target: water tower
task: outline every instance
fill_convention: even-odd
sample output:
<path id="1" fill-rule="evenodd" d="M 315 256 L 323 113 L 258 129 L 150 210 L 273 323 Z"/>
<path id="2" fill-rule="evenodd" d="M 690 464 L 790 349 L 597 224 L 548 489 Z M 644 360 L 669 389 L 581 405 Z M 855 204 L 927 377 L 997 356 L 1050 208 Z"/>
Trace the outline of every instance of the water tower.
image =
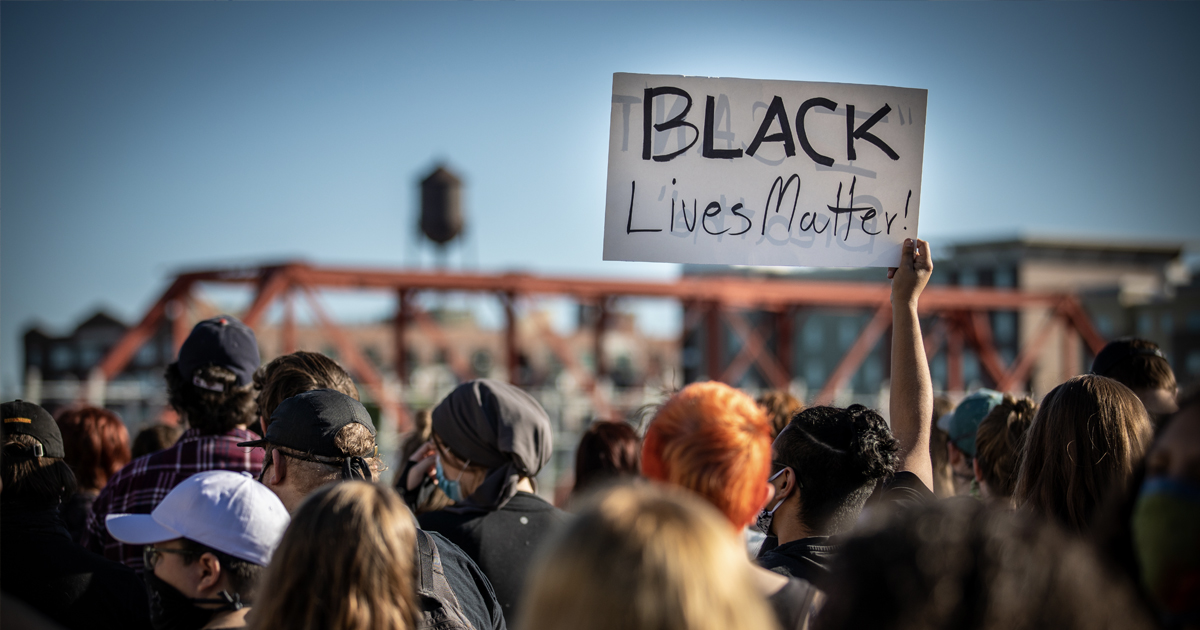
<path id="1" fill-rule="evenodd" d="M 468 242 L 474 239 L 467 239 L 465 214 L 463 208 L 462 179 L 444 164 L 439 163 L 420 182 L 420 201 L 419 232 L 416 238 L 417 249 L 422 249 L 421 244 L 433 244 L 434 263 L 438 267 L 445 267 L 452 247 L 460 252 L 460 264 L 467 267 L 468 249 Z"/>
<path id="2" fill-rule="evenodd" d="M 460 235 L 465 227 L 461 201 L 461 179 L 440 163 L 432 172 L 421 181 L 421 205 L 420 226 L 422 233 L 440 249 Z"/>

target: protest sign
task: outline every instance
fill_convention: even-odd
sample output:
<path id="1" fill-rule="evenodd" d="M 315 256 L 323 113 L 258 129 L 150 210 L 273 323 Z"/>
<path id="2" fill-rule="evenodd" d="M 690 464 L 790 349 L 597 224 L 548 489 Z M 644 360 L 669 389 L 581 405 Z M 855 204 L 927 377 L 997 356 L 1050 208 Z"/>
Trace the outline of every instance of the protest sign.
<path id="1" fill-rule="evenodd" d="M 883 86 L 616 73 L 613 82 L 604 246 L 604 260 L 827 267 L 897 266 L 904 238 L 917 237 L 927 90 Z"/>

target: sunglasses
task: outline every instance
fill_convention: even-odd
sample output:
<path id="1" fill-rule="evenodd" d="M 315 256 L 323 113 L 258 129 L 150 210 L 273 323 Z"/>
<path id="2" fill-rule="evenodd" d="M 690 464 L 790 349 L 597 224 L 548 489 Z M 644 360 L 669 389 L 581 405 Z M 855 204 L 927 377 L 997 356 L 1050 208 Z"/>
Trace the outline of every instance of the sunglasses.
<path id="1" fill-rule="evenodd" d="M 171 553 L 185 556 L 198 557 L 197 553 L 190 550 L 178 549 L 160 548 L 149 545 L 143 547 L 143 560 L 146 570 L 153 570 L 162 554 Z"/>

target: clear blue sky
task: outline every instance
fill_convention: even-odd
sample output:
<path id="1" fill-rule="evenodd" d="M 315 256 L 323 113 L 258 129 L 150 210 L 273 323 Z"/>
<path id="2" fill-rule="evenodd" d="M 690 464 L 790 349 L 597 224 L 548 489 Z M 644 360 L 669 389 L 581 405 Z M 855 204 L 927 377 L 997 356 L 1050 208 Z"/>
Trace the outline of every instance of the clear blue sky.
<path id="1" fill-rule="evenodd" d="M 1194 110 L 1200 101 L 1200 6 L 1195 3 L 565 3 L 3 3 L 0 9 L 0 382 L 7 393 L 19 382 L 20 330 L 35 321 L 59 332 L 101 306 L 132 322 L 162 290 L 174 269 L 300 257 L 323 263 L 399 266 L 410 260 L 415 181 L 439 158 L 463 172 L 478 264 L 482 269 L 661 277 L 678 273 L 672 265 L 602 262 L 601 241 L 612 72 L 630 72 L 880 84 L 929 89 L 921 234 L 936 241 L 1019 232 L 1200 240 L 1200 124 Z"/>

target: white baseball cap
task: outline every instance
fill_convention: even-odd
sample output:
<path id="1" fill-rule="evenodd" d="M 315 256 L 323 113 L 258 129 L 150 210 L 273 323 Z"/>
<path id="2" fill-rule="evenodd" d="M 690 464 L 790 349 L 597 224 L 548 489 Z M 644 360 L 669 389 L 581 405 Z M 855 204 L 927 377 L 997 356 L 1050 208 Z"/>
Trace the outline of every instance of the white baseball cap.
<path id="1" fill-rule="evenodd" d="M 264 485 L 254 480 L 249 473 L 216 470 L 198 473 L 186 479 L 172 490 L 150 514 L 111 514 L 106 517 L 106 527 L 113 537 L 124 543 L 144 545 L 185 538 L 263 567 L 268 564 L 290 521 L 289 513 L 276 495 Z"/>

